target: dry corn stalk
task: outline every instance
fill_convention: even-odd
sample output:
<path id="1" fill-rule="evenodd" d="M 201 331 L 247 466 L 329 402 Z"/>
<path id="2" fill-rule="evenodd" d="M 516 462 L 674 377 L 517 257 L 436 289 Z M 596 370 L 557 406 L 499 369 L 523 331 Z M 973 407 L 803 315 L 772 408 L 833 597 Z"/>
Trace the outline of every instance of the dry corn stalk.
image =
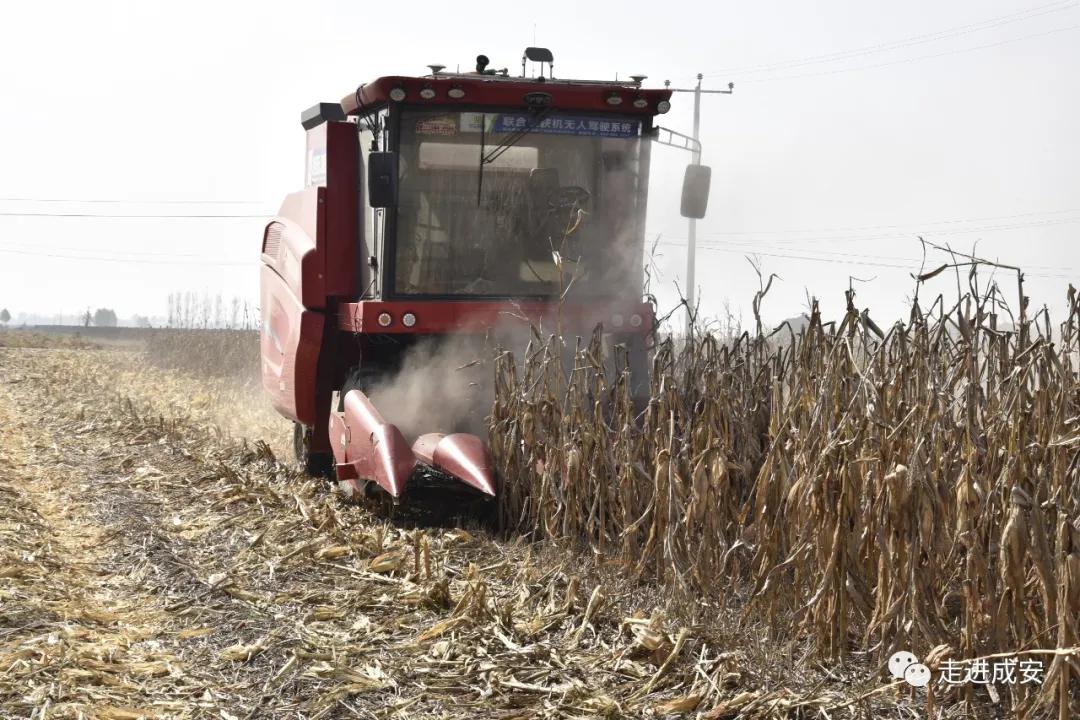
<path id="1" fill-rule="evenodd" d="M 839 328 L 823 323 L 815 305 L 806 328 L 789 342 L 746 334 L 726 341 L 704 333 L 681 347 L 664 340 L 653 351 L 650 399 L 641 414 L 628 396 L 625 369 L 604 363 L 599 335 L 569 353 L 556 336 L 532 346 L 520 361 L 506 353 L 496 363 L 496 398 L 490 425 L 494 452 L 506 485 L 501 516 L 510 527 L 535 537 L 564 538 L 586 543 L 605 561 L 617 562 L 642 581 L 657 582 L 687 597 L 722 597 L 735 584 L 753 587 L 752 612 L 763 611 L 781 634 L 790 622 L 825 656 L 842 657 L 851 650 L 873 648 L 884 658 L 895 649 L 953 645 L 958 659 L 1056 642 L 1059 649 L 1076 646 L 1080 601 L 1080 303 L 1070 287 L 1068 318 L 1057 330 L 1020 310 L 1014 330 L 999 330 L 998 314 L 1006 304 L 995 286 L 947 308 L 941 297 L 925 312 L 916 302 L 909 321 L 883 332 L 848 294 L 848 311 Z M 1080 659 L 1058 655 L 1051 666 L 1044 702 L 1076 708 Z M 1017 688 L 1011 703 L 1025 701 L 1027 688 Z"/>

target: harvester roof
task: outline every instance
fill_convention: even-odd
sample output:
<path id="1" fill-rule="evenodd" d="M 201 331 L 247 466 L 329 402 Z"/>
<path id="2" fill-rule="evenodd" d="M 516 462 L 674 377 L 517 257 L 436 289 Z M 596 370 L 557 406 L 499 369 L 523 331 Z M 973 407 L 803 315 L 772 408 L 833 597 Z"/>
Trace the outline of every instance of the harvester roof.
<path id="1" fill-rule="evenodd" d="M 672 92 L 667 89 L 642 89 L 636 81 L 601 81 L 530 78 L 474 73 L 451 73 L 439 72 L 424 76 L 384 76 L 364 85 L 357 91 L 342 99 L 341 105 L 346 115 L 355 115 L 361 107 L 371 109 L 393 102 L 444 107 L 455 106 L 543 107 L 648 116 L 665 112 Z"/>

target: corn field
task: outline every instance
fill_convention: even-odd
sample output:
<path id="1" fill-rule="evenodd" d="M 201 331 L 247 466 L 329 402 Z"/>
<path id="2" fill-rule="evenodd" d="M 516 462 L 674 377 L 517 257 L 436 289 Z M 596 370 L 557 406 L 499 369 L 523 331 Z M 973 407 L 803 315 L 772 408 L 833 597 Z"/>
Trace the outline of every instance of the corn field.
<path id="1" fill-rule="evenodd" d="M 643 584 L 659 584 L 683 599 L 743 596 L 746 617 L 764 618 L 775 640 L 805 641 L 818 657 L 841 661 L 857 651 L 884 661 L 895 649 L 915 649 L 933 670 L 946 658 L 968 662 L 998 653 L 1028 652 L 1046 662 L 1043 685 L 1011 685 L 1003 702 L 1018 716 L 1080 717 L 1080 299 L 1070 286 L 1067 318 L 1055 327 L 1046 311 L 1030 316 L 1025 301 L 1012 313 L 997 287 L 979 293 L 973 271 L 970 291 L 950 308 L 941 296 L 925 310 L 916 298 L 908 321 L 883 332 L 848 292 L 847 314 L 839 324 L 824 323 L 815 302 L 805 330 L 741 336 L 729 342 L 704 334 L 677 348 L 670 339 L 658 343 L 653 354 L 651 396 L 643 411 L 630 398 L 627 373 L 605 371 L 599 334 L 576 347 L 570 367 L 560 340 L 536 338 L 522 359 L 505 352 L 496 362 L 496 398 L 490 425 L 493 450 L 504 484 L 501 513 L 508 526 L 532 537 L 575 542 Z M 963 699 L 974 691 L 969 685 L 947 690 Z"/>
<path id="2" fill-rule="evenodd" d="M 185 371 L 211 378 L 230 377 L 258 384 L 260 365 L 258 334 L 254 330 L 242 329 L 169 329 L 147 330 L 144 341 L 145 358 L 151 363 L 160 367 Z"/>

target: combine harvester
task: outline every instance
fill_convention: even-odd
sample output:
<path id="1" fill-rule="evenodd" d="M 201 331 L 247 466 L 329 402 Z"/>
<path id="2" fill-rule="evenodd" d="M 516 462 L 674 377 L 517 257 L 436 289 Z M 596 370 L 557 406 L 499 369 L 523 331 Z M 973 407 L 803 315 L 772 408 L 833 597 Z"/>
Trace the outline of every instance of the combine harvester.
<path id="1" fill-rule="evenodd" d="M 305 188 L 285 198 L 277 216 L 266 226 L 261 245 L 261 347 L 263 384 L 278 411 L 295 423 L 294 446 L 298 461 L 311 474 L 332 473 L 347 496 L 379 496 L 392 502 L 447 503 L 496 497 L 499 486 L 483 439 L 442 426 L 410 438 L 383 417 L 395 414 L 391 401 L 376 409 L 371 390 L 399 373 L 408 352 L 422 343 L 457 341 L 515 328 L 557 328 L 566 335 L 588 335 L 600 323 L 610 344 L 627 347 L 633 383 L 647 390 L 648 374 L 645 338 L 656 323 L 651 303 L 643 302 L 644 222 L 652 141 L 685 147 L 689 138 L 669 132 L 665 143 L 653 118 L 669 109 L 670 90 L 642 89 L 642 75 L 625 82 L 554 79 L 552 54 L 544 48 L 527 48 L 520 78 L 487 68 L 487 57 L 478 57 L 475 73 L 449 73 L 437 64 L 421 77 L 380 77 L 336 103 L 320 103 L 300 115 L 307 137 Z M 703 217 L 708 193 L 708 167 L 690 166 L 683 189 L 683 215 Z M 534 74 L 526 78 L 526 61 L 532 61 Z"/>

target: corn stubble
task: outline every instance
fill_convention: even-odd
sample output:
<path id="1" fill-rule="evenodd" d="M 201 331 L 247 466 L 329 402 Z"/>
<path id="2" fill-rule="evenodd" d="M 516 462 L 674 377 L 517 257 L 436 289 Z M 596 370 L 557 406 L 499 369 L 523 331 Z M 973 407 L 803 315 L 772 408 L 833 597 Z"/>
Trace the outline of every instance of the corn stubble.
<path id="1" fill-rule="evenodd" d="M 493 452 L 505 486 L 500 513 L 508 527 L 532 537 L 585 543 L 601 561 L 616 565 L 634 581 L 665 587 L 677 597 L 717 599 L 745 593 L 745 618 L 764 618 L 774 640 L 809 641 L 820 659 L 840 660 L 865 651 L 882 663 L 897 649 L 912 649 L 930 665 L 1024 650 L 1046 663 L 1044 684 L 1001 686 L 1002 703 L 1018 716 L 1080 717 L 1080 300 L 1070 286 L 1068 317 L 1056 328 L 1045 311 L 1029 318 L 1025 306 L 1014 319 L 996 287 L 980 294 L 972 274 L 972 291 L 950 309 L 940 296 L 927 311 L 914 303 L 909 321 L 884 332 L 848 298 L 848 313 L 839 325 L 823 322 L 815 303 L 804 331 L 746 334 L 726 342 L 705 333 L 679 349 L 668 339 L 654 349 L 649 405 L 640 414 L 628 394 L 628 373 L 605 372 L 598 334 L 566 360 L 558 339 L 537 337 L 521 359 L 505 352 L 496 362 L 496 399 L 491 420 Z M 969 685 L 954 689 L 931 688 L 929 705 L 984 692 Z"/>

